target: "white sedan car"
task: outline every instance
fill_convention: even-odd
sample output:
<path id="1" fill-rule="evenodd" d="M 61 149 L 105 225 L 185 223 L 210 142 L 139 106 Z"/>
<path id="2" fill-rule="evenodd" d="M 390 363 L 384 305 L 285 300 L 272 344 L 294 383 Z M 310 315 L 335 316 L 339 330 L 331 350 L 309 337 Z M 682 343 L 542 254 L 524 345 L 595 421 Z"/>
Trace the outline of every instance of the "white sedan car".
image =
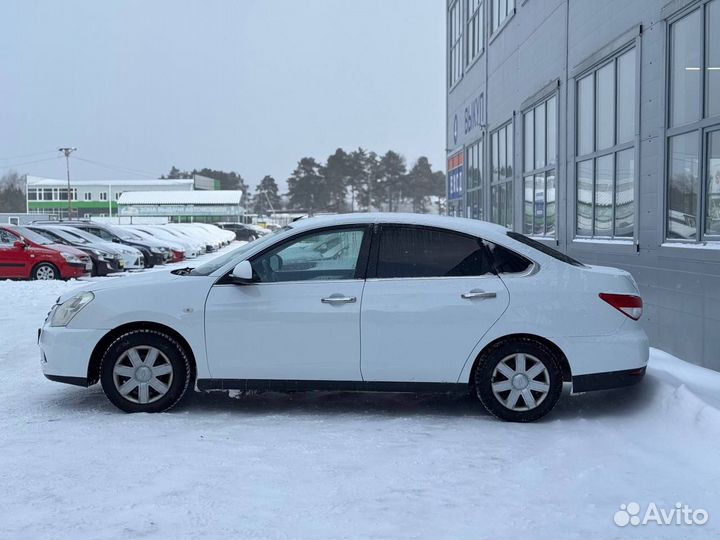
<path id="1" fill-rule="evenodd" d="M 469 219 L 419 215 L 385 214 L 351 214 L 305 219 L 195 268 L 131 276 L 127 279 L 95 282 L 59 298 L 39 333 L 43 373 L 51 380 L 86 386 L 99 382 L 110 401 L 127 412 L 161 412 L 175 405 L 191 386 L 198 390 L 326 390 L 414 392 L 471 391 L 493 415 L 508 421 L 533 421 L 547 414 L 560 398 L 563 382 L 571 383 L 573 393 L 637 384 L 644 375 L 649 354 L 648 339 L 638 322 L 643 304 L 632 276 L 615 268 L 586 266 L 533 240 L 496 225 Z"/>

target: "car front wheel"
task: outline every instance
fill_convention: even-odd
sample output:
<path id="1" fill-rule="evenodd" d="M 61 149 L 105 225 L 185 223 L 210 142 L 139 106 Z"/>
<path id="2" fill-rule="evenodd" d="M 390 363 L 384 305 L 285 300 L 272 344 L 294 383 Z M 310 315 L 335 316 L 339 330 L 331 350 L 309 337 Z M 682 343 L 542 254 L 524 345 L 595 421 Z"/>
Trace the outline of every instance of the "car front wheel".
<path id="1" fill-rule="evenodd" d="M 477 396 L 488 411 L 502 420 L 517 422 L 528 422 L 538 420 L 550 412 L 559 399 L 562 389 L 562 374 L 559 362 L 551 350 L 540 342 L 525 338 L 513 338 L 496 344 L 483 354 L 475 371 L 474 384 Z"/>
<path id="2" fill-rule="evenodd" d="M 189 387 L 191 371 L 187 354 L 181 345 L 170 336 L 155 330 L 135 330 L 122 335 L 113 341 L 106 351 L 101 363 L 100 378 L 103 391 L 112 403 L 125 412 L 162 412 L 168 410 L 181 400 Z"/>
<path id="3" fill-rule="evenodd" d="M 60 279 L 60 273 L 58 269 L 53 264 L 47 263 L 39 263 L 33 270 L 32 274 L 32 278 L 36 280 L 53 280 Z"/>

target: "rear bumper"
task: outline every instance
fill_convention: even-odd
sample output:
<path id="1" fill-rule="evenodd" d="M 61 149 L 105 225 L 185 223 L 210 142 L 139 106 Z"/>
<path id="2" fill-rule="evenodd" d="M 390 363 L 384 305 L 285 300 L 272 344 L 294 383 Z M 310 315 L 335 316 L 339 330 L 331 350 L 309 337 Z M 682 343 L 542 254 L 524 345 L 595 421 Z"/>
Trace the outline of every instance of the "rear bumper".
<path id="1" fill-rule="evenodd" d="M 625 387 L 634 385 L 642 381 L 646 372 L 646 367 L 617 371 L 596 373 L 574 376 L 572 378 L 572 392 L 576 393 Z"/>

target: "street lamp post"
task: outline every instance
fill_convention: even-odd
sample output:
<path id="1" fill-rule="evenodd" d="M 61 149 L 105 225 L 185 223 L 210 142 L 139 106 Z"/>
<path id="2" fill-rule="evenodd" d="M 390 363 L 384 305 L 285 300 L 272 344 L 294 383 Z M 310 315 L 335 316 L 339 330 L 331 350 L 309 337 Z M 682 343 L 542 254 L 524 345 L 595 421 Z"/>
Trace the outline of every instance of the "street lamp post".
<path id="1" fill-rule="evenodd" d="M 74 147 L 63 147 L 58 149 L 58 151 L 63 152 L 66 158 L 67 187 L 68 216 L 68 219 L 72 219 L 72 205 L 71 198 L 72 200 L 71 191 L 70 176 L 69 161 L 69 157 L 71 153 L 78 149 Z"/>

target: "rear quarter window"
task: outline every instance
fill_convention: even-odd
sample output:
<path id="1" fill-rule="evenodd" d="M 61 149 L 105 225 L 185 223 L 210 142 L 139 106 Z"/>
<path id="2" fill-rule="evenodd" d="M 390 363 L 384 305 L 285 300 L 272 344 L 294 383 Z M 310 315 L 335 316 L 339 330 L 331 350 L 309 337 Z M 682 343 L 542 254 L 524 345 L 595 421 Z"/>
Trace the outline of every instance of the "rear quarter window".
<path id="1" fill-rule="evenodd" d="M 544 244 L 526 236 L 515 232 L 510 231 L 506 233 L 512 239 L 522 243 L 544 254 L 564 263 L 579 267 L 586 267 L 586 265 Z"/>

